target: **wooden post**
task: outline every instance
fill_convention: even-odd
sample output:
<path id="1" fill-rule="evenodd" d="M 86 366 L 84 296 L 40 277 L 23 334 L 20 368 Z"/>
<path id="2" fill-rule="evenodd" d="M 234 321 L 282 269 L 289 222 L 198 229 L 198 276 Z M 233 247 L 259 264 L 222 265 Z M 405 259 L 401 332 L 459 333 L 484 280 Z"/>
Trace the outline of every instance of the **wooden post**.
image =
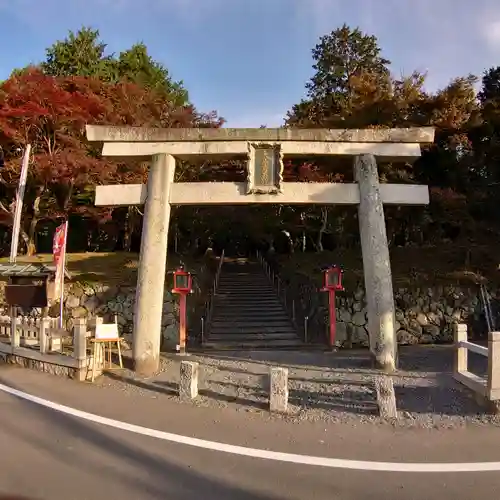
<path id="1" fill-rule="evenodd" d="M 500 332 L 489 332 L 488 349 L 488 377 L 487 381 L 488 397 L 491 400 L 496 400 L 500 399 Z"/>
<path id="2" fill-rule="evenodd" d="M 95 359 L 96 366 L 101 366 L 101 364 L 104 369 L 105 359 L 104 344 L 94 343 L 93 351 L 93 355 Z M 104 324 L 104 318 L 100 316 L 96 316 L 94 319 L 94 334 L 95 336 L 95 331 L 98 325 Z"/>
<path id="3" fill-rule="evenodd" d="M 179 343 L 178 352 L 181 356 L 186 354 L 186 339 L 187 335 L 186 331 L 187 315 L 187 297 L 185 293 L 181 293 L 179 296 Z"/>
<path id="4" fill-rule="evenodd" d="M 379 408 L 379 414 L 382 419 L 393 419 L 397 418 L 397 410 L 395 394 L 393 383 L 393 379 L 389 376 L 384 375 L 375 378 L 375 385 L 378 408 Z"/>
<path id="5" fill-rule="evenodd" d="M 468 362 L 468 352 L 467 348 L 460 346 L 460 342 L 467 342 L 468 339 L 467 334 L 467 325 L 463 324 L 456 324 L 454 328 L 455 328 L 455 344 L 456 350 L 455 361 L 455 365 L 454 369 L 455 373 L 462 373 L 467 372 Z"/>
<path id="6" fill-rule="evenodd" d="M 46 354 L 48 350 L 49 338 L 48 333 L 50 326 L 50 317 L 42 317 L 40 322 L 39 339 L 39 349 L 41 354 Z"/>
<path id="7" fill-rule="evenodd" d="M 31 151 L 31 144 L 27 144 L 24 151 L 18 187 L 16 195 L 15 211 L 14 216 L 11 241 L 11 246 L 9 262 L 13 263 L 16 262 L 17 258 L 18 247 L 22 213 L 23 203 L 29 166 Z"/>

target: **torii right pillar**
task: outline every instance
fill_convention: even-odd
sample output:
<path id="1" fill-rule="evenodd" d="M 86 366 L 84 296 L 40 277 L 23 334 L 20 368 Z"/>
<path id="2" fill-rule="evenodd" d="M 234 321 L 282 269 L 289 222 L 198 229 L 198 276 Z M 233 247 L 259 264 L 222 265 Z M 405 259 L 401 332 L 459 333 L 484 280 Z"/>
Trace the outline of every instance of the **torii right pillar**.
<path id="1" fill-rule="evenodd" d="M 362 252 L 367 306 L 370 348 L 376 367 L 388 372 L 394 372 L 397 366 L 397 341 L 395 327 L 395 310 L 390 260 L 383 205 L 380 190 L 378 171 L 375 157 L 370 154 L 356 156 L 354 163 L 354 174 L 359 186 L 360 201 L 358 210 L 358 214 Z"/>

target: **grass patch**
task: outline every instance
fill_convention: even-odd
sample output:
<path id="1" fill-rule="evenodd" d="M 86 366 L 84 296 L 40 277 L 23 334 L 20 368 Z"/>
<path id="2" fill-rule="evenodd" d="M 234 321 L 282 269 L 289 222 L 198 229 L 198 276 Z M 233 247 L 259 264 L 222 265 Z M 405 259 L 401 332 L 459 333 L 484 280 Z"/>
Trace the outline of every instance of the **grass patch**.
<path id="1" fill-rule="evenodd" d="M 399 288 L 410 287 L 428 287 L 438 285 L 473 285 L 483 281 L 491 284 L 500 285 L 499 257 L 497 253 L 497 249 L 492 246 L 473 246 L 467 247 L 449 244 L 434 247 L 414 248 L 391 248 L 390 255 L 394 286 Z M 321 267 L 331 264 L 341 265 L 344 269 L 344 281 L 346 288 L 353 287 L 363 283 L 363 269 L 361 249 L 352 249 L 333 252 L 311 253 L 302 253 L 298 252 L 290 256 L 279 256 L 279 261 L 285 274 L 298 273 L 307 276 L 319 285 L 322 278 Z"/>
<path id="2" fill-rule="evenodd" d="M 137 275 L 139 260 L 139 254 L 125 252 L 107 253 L 90 253 L 73 253 L 67 254 L 66 264 L 68 270 L 72 277 L 72 281 L 87 282 L 96 282 L 108 285 L 115 285 L 120 284 L 128 286 L 134 286 L 137 281 Z M 181 259 L 188 270 L 191 268 L 196 271 L 201 264 L 201 259 L 195 259 L 174 254 L 170 254 L 167 262 L 169 271 L 174 270 L 180 264 Z M 30 263 L 51 264 L 53 260 L 52 254 L 40 254 L 31 257 L 19 256 L 17 260 L 20 263 Z M 7 258 L 1 258 L 0 262 L 4 263 L 10 260 Z"/>

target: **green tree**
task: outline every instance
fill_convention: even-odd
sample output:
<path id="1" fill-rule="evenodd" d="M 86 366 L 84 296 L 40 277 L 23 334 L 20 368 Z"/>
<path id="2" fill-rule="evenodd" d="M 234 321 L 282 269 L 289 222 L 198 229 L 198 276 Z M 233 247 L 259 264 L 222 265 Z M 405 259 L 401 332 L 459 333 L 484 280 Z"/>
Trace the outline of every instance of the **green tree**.
<path id="1" fill-rule="evenodd" d="M 76 33 L 70 31 L 68 37 L 63 40 L 59 40 L 46 50 L 46 59 L 41 65 L 41 69 L 46 75 L 53 76 L 74 76 L 95 77 L 107 81 L 112 81 L 118 78 L 116 63 L 112 55 L 105 55 L 106 48 L 106 44 L 101 41 L 99 37 L 99 31 L 84 27 Z"/>
<path id="2" fill-rule="evenodd" d="M 101 40 L 99 31 L 88 27 L 84 27 L 77 32 L 70 31 L 68 37 L 63 40 L 59 40 L 46 50 L 46 59 L 41 65 L 42 72 L 50 76 L 79 76 L 96 78 L 105 82 L 116 83 L 121 80 L 127 81 L 157 92 L 174 105 L 179 106 L 189 105 L 188 94 L 182 82 L 176 82 L 171 78 L 167 69 L 148 54 L 147 47 L 142 43 L 135 44 L 131 48 L 120 53 L 116 58 L 114 54 L 106 54 L 106 44 Z"/>
<path id="3" fill-rule="evenodd" d="M 335 117 L 346 120 L 352 115 L 359 88 L 359 80 L 368 77 L 371 83 L 375 84 L 378 92 L 389 88 L 390 82 L 388 66 L 391 62 L 381 56 L 381 50 L 375 36 L 370 36 L 365 34 L 357 28 L 353 29 L 344 24 L 342 27 L 320 38 L 319 42 L 312 51 L 314 75 L 306 85 L 307 93 L 307 99 L 292 108 L 287 117 L 287 125 L 300 125 L 309 122 L 323 126 L 328 123 L 330 118 Z"/>
<path id="4" fill-rule="evenodd" d="M 117 61 L 118 75 L 122 78 L 148 89 L 154 90 L 164 95 L 167 95 L 172 103 L 176 105 L 181 106 L 188 104 L 188 93 L 181 82 L 176 82 L 172 80 L 167 69 L 161 64 L 153 60 L 148 53 L 146 45 L 142 43 L 134 44 L 129 50 L 121 52 Z"/>

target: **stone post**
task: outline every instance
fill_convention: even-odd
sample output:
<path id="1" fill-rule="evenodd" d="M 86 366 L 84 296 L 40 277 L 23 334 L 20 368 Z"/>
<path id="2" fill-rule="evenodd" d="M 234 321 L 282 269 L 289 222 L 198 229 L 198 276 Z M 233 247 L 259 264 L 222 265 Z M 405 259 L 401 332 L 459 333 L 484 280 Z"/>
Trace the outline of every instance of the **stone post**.
<path id="1" fill-rule="evenodd" d="M 12 353 L 16 348 L 20 346 L 20 332 L 18 326 L 17 306 L 11 306 L 10 310 L 11 312 L 11 334 L 10 338 Z"/>
<path id="2" fill-rule="evenodd" d="M 73 356 L 78 362 L 77 375 L 78 381 L 86 381 L 88 369 L 87 352 L 87 322 L 86 318 L 74 318 L 73 335 Z"/>
<path id="3" fill-rule="evenodd" d="M 272 367 L 270 373 L 270 411 L 273 412 L 285 413 L 288 409 L 288 368 Z"/>
<path id="4" fill-rule="evenodd" d="M 134 316 L 133 343 L 134 370 L 143 376 L 151 376 L 158 370 L 161 338 L 161 326 L 164 292 L 170 211 L 169 196 L 175 170 L 175 158 L 164 153 L 153 156 L 148 178 L 147 193 L 142 234 Z"/>
<path id="5" fill-rule="evenodd" d="M 500 332 L 489 332 L 488 349 L 488 377 L 487 382 L 488 396 L 490 400 L 500 400 Z"/>
<path id="6" fill-rule="evenodd" d="M 393 379 L 389 376 L 383 375 L 375 378 L 374 382 L 375 386 L 377 403 L 379 410 L 379 414 L 382 419 L 397 419 L 397 409 L 395 393 L 393 383 Z"/>
<path id="7" fill-rule="evenodd" d="M 40 321 L 39 340 L 39 349 L 41 354 L 45 354 L 48 352 L 49 344 L 49 339 L 50 317 L 42 317 Z"/>
<path id="8" fill-rule="evenodd" d="M 86 359 L 87 355 L 87 346 L 86 339 L 87 327 L 87 323 L 86 318 L 76 318 L 72 321 L 74 322 L 73 331 L 73 342 L 74 350 L 73 357 L 79 361 L 82 361 Z"/>
<path id="9" fill-rule="evenodd" d="M 467 347 L 461 347 L 459 343 L 468 341 L 467 324 L 454 324 L 454 339 L 455 343 L 456 351 L 454 358 L 454 373 L 463 373 L 468 371 L 468 351 Z"/>
<path id="10" fill-rule="evenodd" d="M 370 154 L 356 156 L 354 163 L 354 174 L 359 186 L 360 198 L 358 213 L 363 261 L 367 306 L 370 347 L 376 366 L 390 373 L 396 369 L 397 351 L 397 342 L 395 328 L 395 312 L 390 261 L 383 206 L 379 186 L 378 170 L 375 157 Z"/>
<path id="11" fill-rule="evenodd" d="M 179 394 L 180 398 L 185 400 L 190 399 L 195 399 L 198 395 L 198 382 L 199 364 L 196 362 L 182 361 L 180 365 L 180 375 Z"/>

